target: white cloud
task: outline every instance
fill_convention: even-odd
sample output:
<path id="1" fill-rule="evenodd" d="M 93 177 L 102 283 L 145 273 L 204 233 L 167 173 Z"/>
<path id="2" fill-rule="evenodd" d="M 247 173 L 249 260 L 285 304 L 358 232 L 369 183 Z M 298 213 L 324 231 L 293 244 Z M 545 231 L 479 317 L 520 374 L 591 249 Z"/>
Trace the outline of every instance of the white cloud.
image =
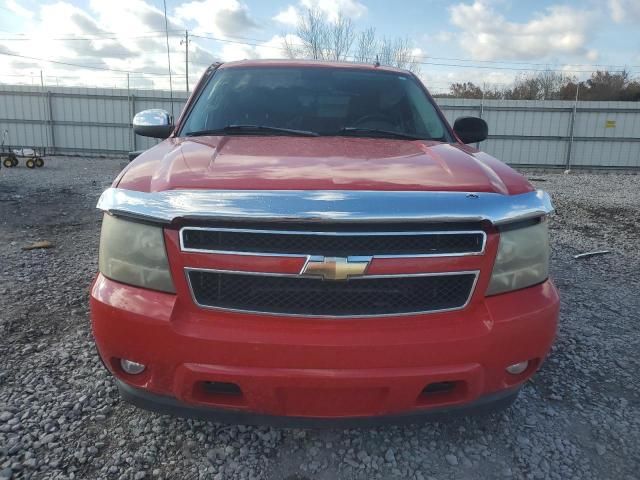
<path id="1" fill-rule="evenodd" d="M 336 21 L 341 14 L 354 19 L 360 18 L 367 13 L 367 8 L 364 4 L 357 0 L 300 0 L 298 5 L 289 5 L 272 18 L 275 20 L 289 26 L 295 26 L 302 11 L 309 9 L 319 10 L 330 21 Z"/>
<path id="2" fill-rule="evenodd" d="M 217 35 L 222 36 L 229 36 L 241 34 L 258 27 L 257 23 L 250 16 L 248 7 L 236 0 L 202 0 L 200 1 L 194 1 L 180 5 L 176 9 L 176 13 L 178 18 L 184 21 L 194 21 L 196 24 L 196 31 L 205 32 L 212 32 Z"/>
<path id="3" fill-rule="evenodd" d="M 343 14 L 348 17 L 354 18 L 358 18 L 367 13 L 367 7 L 362 3 L 357 0 L 300 0 L 302 5 L 307 8 L 316 8 L 324 13 L 330 21 L 337 20 L 338 15 Z"/>
<path id="4" fill-rule="evenodd" d="M 26 41 L 11 41 L 1 42 L 0 49 L 24 56 L 74 64 L 91 66 L 96 68 L 82 68 L 26 58 L 0 56 L 0 81 L 16 81 L 22 76 L 28 78 L 32 75 L 37 75 L 39 84 L 39 70 L 43 70 L 47 83 L 98 86 L 127 87 L 127 71 L 132 72 L 129 83 L 136 87 L 168 88 L 166 42 L 163 34 L 164 24 L 163 12 L 145 0 L 93 0 L 84 8 L 62 1 L 42 5 L 34 10 L 32 19 L 24 24 Z M 194 83 L 202 70 L 218 56 L 202 45 L 198 39 L 193 39 L 190 49 L 191 53 L 190 84 Z M 171 61 L 175 88 L 181 88 L 184 84 L 184 48 L 180 44 L 180 37 L 170 36 Z M 179 19 L 169 16 L 169 29 L 184 29 L 185 25 Z M 59 40 L 70 37 L 79 37 L 85 40 Z M 153 72 L 161 75 L 140 75 L 139 72 Z M 111 71 L 99 69 L 122 70 Z"/>
<path id="5" fill-rule="evenodd" d="M 636 0 L 609 0 L 608 4 L 612 19 L 617 23 L 630 22 L 640 22 L 640 1 Z"/>
<path id="6" fill-rule="evenodd" d="M 591 16 L 584 11 L 561 5 L 552 6 L 537 14 L 527 22 L 519 23 L 510 21 L 484 1 L 477 0 L 472 4 L 460 3 L 449 8 L 451 23 L 460 29 L 459 40 L 460 46 L 471 54 L 474 59 L 484 60 L 505 59 L 529 59 L 545 57 L 550 54 L 585 54 L 588 30 L 591 23 Z"/>
<path id="7" fill-rule="evenodd" d="M 299 13 L 297 8 L 293 5 L 289 5 L 285 10 L 280 11 L 277 15 L 273 17 L 273 20 L 288 26 L 296 26 L 298 21 Z"/>
<path id="8" fill-rule="evenodd" d="M 17 15 L 21 17 L 29 19 L 33 18 L 33 12 L 27 9 L 20 5 L 17 1 L 13 0 L 5 0 L 5 7 Z"/>
<path id="9" fill-rule="evenodd" d="M 275 35 L 269 40 L 256 45 L 228 44 L 223 48 L 221 56 L 223 61 L 229 61 L 247 59 L 269 59 L 286 58 L 286 53 L 283 47 L 285 39 L 291 44 L 301 44 L 301 39 L 295 35 L 290 34 L 283 36 L 279 35 Z"/>

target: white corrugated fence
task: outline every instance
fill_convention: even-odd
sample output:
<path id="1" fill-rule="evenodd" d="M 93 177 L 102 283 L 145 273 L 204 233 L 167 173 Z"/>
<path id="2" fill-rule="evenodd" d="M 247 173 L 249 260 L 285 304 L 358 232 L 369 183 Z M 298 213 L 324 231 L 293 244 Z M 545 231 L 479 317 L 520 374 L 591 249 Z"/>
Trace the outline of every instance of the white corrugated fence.
<path id="1" fill-rule="evenodd" d="M 459 116 L 481 116 L 489 123 L 490 138 L 480 145 L 481 149 L 512 165 L 566 168 L 614 168 L 631 169 L 640 168 L 640 102 L 524 101 L 438 98 L 437 102 L 451 123 Z M 7 143 L 14 146 L 45 147 L 48 154 L 67 155 L 123 155 L 130 151 L 143 149 L 153 145 L 154 140 L 133 135 L 130 120 L 136 112 L 148 108 L 172 109 L 177 117 L 186 100 L 186 92 L 173 92 L 173 103 L 167 91 L 57 87 L 12 86 L 0 85 L 0 139 L 4 131 L 8 131 Z"/>

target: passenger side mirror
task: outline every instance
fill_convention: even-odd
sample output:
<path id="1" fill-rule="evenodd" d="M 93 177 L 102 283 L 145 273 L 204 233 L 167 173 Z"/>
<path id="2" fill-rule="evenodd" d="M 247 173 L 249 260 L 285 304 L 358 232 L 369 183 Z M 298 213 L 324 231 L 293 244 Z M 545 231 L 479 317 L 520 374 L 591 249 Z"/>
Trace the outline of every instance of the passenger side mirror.
<path id="1" fill-rule="evenodd" d="M 151 109 L 138 112 L 133 119 L 133 128 L 135 133 L 142 136 L 165 139 L 172 133 L 174 127 L 171 115 L 166 111 L 162 109 Z"/>
<path id="2" fill-rule="evenodd" d="M 476 117 L 461 117 L 456 119 L 453 128 L 454 131 L 461 141 L 465 144 L 480 142 L 484 140 L 488 137 L 488 125 L 483 119 Z"/>

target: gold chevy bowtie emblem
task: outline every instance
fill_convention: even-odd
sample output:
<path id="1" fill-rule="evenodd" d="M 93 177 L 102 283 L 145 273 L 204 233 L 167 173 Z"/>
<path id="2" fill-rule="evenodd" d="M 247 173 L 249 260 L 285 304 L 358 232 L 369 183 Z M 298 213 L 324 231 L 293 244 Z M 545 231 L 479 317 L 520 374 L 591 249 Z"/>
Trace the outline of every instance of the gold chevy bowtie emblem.
<path id="1" fill-rule="evenodd" d="M 319 276 L 326 280 L 346 280 L 351 277 L 364 275 L 370 263 L 369 259 L 351 259 L 339 257 L 319 258 L 312 257 L 305 265 L 301 273 L 302 275 Z"/>

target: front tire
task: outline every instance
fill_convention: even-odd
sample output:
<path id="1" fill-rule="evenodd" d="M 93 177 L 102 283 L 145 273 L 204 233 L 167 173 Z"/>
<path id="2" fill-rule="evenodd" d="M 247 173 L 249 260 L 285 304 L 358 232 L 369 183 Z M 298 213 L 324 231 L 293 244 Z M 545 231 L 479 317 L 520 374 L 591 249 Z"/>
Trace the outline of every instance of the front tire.
<path id="1" fill-rule="evenodd" d="M 28 159 L 26 162 L 26 166 L 31 169 L 35 168 L 36 165 L 34 160 L 32 159 Z"/>

